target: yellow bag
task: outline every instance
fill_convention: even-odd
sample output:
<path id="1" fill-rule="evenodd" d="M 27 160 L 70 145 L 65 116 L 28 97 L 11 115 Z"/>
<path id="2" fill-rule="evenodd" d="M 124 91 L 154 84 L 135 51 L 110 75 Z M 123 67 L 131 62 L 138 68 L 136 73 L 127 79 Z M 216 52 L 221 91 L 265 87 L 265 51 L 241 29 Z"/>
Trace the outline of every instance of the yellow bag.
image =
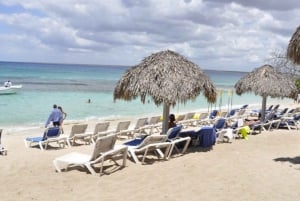
<path id="1" fill-rule="evenodd" d="M 239 131 L 239 132 L 245 140 L 246 138 L 247 140 L 247 135 L 249 134 L 251 129 L 250 128 L 249 126 L 246 126 L 242 127 Z"/>

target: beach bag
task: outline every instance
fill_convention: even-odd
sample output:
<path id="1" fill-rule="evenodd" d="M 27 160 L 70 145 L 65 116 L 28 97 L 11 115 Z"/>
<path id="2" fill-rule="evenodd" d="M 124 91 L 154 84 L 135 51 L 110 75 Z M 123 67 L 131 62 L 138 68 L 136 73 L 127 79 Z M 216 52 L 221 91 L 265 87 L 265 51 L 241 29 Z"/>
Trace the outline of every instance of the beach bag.
<path id="1" fill-rule="evenodd" d="M 246 138 L 247 140 L 248 133 L 250 133 L 250 131 L 251 131 L 249 126 L 245 126 L 239 130 L 239 132 L 245 140 Z"/>

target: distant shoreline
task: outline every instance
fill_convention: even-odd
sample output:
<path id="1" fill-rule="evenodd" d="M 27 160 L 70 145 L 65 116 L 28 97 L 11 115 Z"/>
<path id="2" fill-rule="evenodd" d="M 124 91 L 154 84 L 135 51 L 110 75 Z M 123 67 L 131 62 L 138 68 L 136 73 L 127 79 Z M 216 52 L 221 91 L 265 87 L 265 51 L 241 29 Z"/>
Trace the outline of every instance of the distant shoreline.
<path id="1" fill-rule="evenodd" d="M 23 61 L 0 61 L 0 65 L 2 63 L 15 63 L 28 64 L 32 63 L 33 64 L 53 65 L 60 65 L 81 66 L 81 65 L 88 66 L 93 67 L 91 66 L 98 67 L 104 67 L 102 66 L 108 67 L 106 66 L 115 67 L 119 67 L 130 68 L 134 66 L 135 64 L 130 65 L 114 64 L 95 64 L 77 63 L 58 63 L 52 62 L 54 63 L 45 62 L 41 62 Z M 205 69 L 200 66 L 199 66 L 202 70 L 207 71 L 224 72 L 230 72 L 247 73 L 251 71 L 241 71 L 225 70 L 221 70 L 221 71 L 217 69 Z"/>

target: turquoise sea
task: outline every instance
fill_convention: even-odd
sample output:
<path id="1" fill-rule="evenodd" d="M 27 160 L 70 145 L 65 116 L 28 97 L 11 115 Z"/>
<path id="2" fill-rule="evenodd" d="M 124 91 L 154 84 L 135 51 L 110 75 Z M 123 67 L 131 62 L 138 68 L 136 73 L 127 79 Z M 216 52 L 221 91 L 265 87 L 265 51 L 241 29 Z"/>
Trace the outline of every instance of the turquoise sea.
<path id="1" fill-rule="evenodd" d="M 93 65 L 71 64 L 22 63 L 18 62 L 0 62 L 0 82 L 4 83 L 7 80 L 11 80 L 13 84 L 22 84 L 23 88 L 18 93 L 9 95 L 0 95 L 0 127 L 24 127 L 39 126 L 43 125 L 52 109 L 54 103 L 63 107 L 64 111 L 68 114 L 66 121 L 89 120 L 97 120 L 128 117 L 147 117 L 162 113 L 162 106 L 158 107 L 153 104 L 150 99 L 146 104 L 142 104 L 139 99 L 129 102 L 121 100 L 113 102 L 113 91 L 116 83 L 124 72 L 131 67 L 125 66 Z M 251 93 L 240 96 L 233 94 L 232 98 L 225 90 L 222 94 L 220 93 L 216 104 L 209 106 L 204 97 L 200 94 L 196 100 L 187 102 L 187 104 L 177 104 L 174 108 L 170 108 L 172 113 L 183 113 L 189 111 L 198 111 L 212 109 L 222 107 L 224 111 L 234 107 L 238 107 L 244 104 L 260 104 L 262 98 Z M 234 85 L 246 72 L 219 71 L 208 70 L 204 70 L 219 89 L 232 89 Z M 92 103 L 86 103 L 89 98 Z"/>

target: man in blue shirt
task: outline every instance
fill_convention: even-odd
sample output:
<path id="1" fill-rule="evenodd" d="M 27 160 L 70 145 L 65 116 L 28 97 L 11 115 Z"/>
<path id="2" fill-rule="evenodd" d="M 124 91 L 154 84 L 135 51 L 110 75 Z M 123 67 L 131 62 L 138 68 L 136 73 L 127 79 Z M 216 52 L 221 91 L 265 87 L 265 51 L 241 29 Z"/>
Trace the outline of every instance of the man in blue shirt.
<path id="1" fill-rule="evenodd" d="M 45 124 L 45 128 L 47 128 L 47 127 L 50 123 L 51 121 L 53 125 L 54 126 L 60 126 L 60 123 L 63 117 L 62 114 L 62 112 L 58 109 L 56 104 L 54 104 L 53 107 L 53 109 L 47 120 Z"/>

